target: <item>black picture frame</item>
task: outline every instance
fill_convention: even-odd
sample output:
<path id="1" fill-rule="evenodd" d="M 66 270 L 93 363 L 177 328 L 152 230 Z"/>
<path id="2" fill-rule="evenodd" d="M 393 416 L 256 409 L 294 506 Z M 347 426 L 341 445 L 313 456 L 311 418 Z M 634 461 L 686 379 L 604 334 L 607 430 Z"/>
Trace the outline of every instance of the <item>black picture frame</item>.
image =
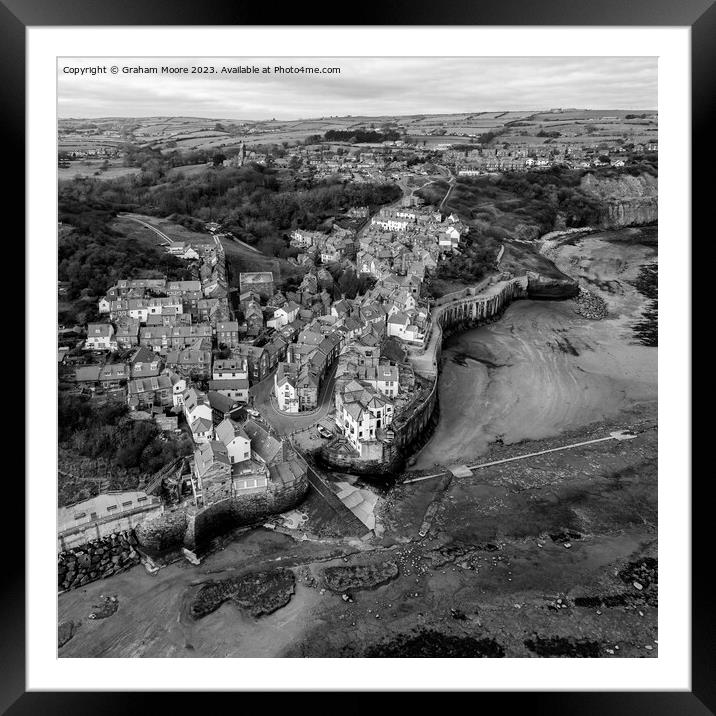
<path id="1" fill-rule="evenodd" d="M 714 143 L 709 135 L 716 123 L 714 69 L 716 65 L 716 8 L 711 0 L 564 0 L 473 2 L 447 0 L 434 4 L 396 0 L 376 8 L 352 4 L 349 22 L 341 21 L 336 4 L 295 4 L 278 9 L 264 5 L 216 0 L 125 0 L 120 3 L 96 0 L 0 0 L 0 95 L 5 156 L 17 174 L 24 176 L 25 98 L 25 29 L 32 26 L 181 25 L 274 25 L 278 14 L 282 25 L 349 25 L 612 26 L 690 26 L 692 43 L 692 146 L 700 150 L 692 153 L 692 201 L 694 225 L 705 219 L 712 193 L 708 182 L 697 182 L 697 172 L 713 167 Z M 502 708 L 557 714 L 667 714 L 696 715 L 716 713 L 716 644 L 714 601 L 707 586 L 710 569 L 694 569 L 692 585 L 692 691 L 684 692 L 481 693 L 475 707 L 484 710 L 497 697 Z M 13 716 L 28 714 L 120 714 L 199 707 L 206 695 L 198 692 L 178 694 L 179 704 L 168 704 L 169 693 L 25 692 L 25 553 L 16 545 L 4 555 L 2 588 L 0 594 L 0 711 Z M 694 566 L 712 564 L 707 551 L 711 541 L 706 531 L 709 488 L 704 481 L 692 483 L 692 537 Z M 348 703 L 339 695 L 335 706 L 350 712 L 375 708 L 375 697 L 369 693 L 354 694 Z M 5 499 L 15 505 L 25 504 L 22 481 L 6 473 Z M 296 708 L 295 695 L 274 693 L 264 709 Z M 10 206 L 20 206 L 26 186 L 19 180 L 10 186 Z M 33 257 L 20 255 L 18 265 L 32 271 Z M 428 709 L 433 695 L 419 694 L 420 699 Z M 246 708 L 245 696 L 229 708 Z M 13 529 L 17 539 L 23 532 L 21 524 Z M 26 450 L 30 443 L 36 436 L 26 435 Z M 687 482 L 691 475 L 674 476 Z"/>

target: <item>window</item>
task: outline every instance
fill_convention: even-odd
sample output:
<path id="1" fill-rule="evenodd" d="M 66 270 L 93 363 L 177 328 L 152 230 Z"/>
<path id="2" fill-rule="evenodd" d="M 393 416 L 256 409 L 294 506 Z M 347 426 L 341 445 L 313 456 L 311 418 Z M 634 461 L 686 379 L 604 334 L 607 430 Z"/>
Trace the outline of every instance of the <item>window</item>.
<path id="1" fill-rule="evenodd" d="M 86 513 L 82 512 L 74 515 L 74 519 L 77 520 L 81 519 L 85 517 L 86 517 Z"/>
<path id="2" fill-rule="evenodd" d="M 109 512 L 113 511 L 117 509 L 117 505 L 111 505 L 106 508 L 108 512 Z"/>
<path id="3" fill-rule="evenodd" d="M 132 505 L 132 501 L 130 500 L 131 501 L 122 502 L 122 507 L 129 507 Z"/>

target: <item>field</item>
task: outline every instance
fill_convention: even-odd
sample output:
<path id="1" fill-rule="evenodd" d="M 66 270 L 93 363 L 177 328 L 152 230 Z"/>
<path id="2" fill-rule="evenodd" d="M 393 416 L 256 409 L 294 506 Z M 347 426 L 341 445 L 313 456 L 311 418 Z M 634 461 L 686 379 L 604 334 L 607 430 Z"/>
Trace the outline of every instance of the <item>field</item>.
<path id="1" fill-rule="evenodd" d="M 195 245 L 214 245 L 214 240 L 212 234 L 193 231 L 170 220 L 142 214 L 128 214 L 117 218 L 112 224 L 112 228 L 147 245 L 167 245 L 153 231 L 128 217 L 141 220 L 161 231 L 174 241 Z M 238 242 L 223 236 L 222 244 L 235 276 L 234 284 L 238 282 L 238 272 L 263 271 L 272 271 L 277 282 L 290 276 L 301 275 L 304 271 L 284 259 L 268 256 L 254 251 Z"/>
<path id="2" fill-rule="evenodd" d="M 657 114 L 628 110 L 566 110 L 545 112 L 518 111 L 465 113 L 461 114 L 323 117 L 290 120 L 251 121 L 221 118 L 157 117 L 118 120 L 114 118 L 92 120 L 98 131 L 108 131 L 129 141 L 165 149 L 225 149 L 235 147 L 242 141 L 248 146 L 260 144 L 298 143 L 313 135 L 322 135 L 329 130 L 345 130 L 392 124 L 405 130 L 408 137 L 427 144 L 465 143 L 488 131 L 500 132 L 501 142 L 541 144 L 549 138 L 536 136 L 541 131 L 558 131 L 571 142 L 595 143 L 604 140 L 619 138 L 635 142 L 655 141 L 657 137 Z M 60 120 L 60 128 L 69 138 L 74 128 L 81 125 L 81 120 Z M 82 142 L 101 141 L 102 137 L 83 134 L 80 138 Z M 430 134 L 439 129 L 445 134 Z M 636 115 L 631 119 L 626 119 L 626 115 Z"/>
<path id="3" fill-rule="evenodd" d="M 102 169 L 105 159 L 88 159 L 84 160 L 71 161 L 69 167 L 58 167 L 58 181 L 71 180 L 78 176 L 85 177 L 91 177 L 103 180 L 109 180 L 116 179 L 121 177 L 139 174 L 140 169 L 135 167 L 127 167 L 123 165 L 121 160 L 108 160 L 109 168 L 105 170 Z"/>

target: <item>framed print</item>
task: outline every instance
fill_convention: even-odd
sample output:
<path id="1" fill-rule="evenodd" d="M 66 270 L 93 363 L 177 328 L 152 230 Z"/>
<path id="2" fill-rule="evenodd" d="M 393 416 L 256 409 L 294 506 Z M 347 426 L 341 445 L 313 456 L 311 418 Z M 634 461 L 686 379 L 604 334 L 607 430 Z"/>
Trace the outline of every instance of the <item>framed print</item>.
<path id="1" fill-rule="evenodd" d="M 351 25 L 315 22 L 291 9 L 278 26 L 260 9 L 158 2 L 142 7 L 3 1 L 3 78 L 10 154 L 25 130 L 26 281 L 26 568 L 7 580 L 3 623 L 8 714 L 125 709 L 156 703 L 133 692 L 281 692 L 478 692 L 567 713 L 710 713 L 713 708 L 713 613 L 704 588 L 703 522 L 691 515 L 708 500 L 691 472 L 691 225 L 708 204 L 705 184 L 690 177 L 711 155 L 714 9 L 708 1 L 675 6 L 541 3 L 540 12 L 516 2 L 487 7 L 385 8 L 379 24 L 363 10 Z"/>

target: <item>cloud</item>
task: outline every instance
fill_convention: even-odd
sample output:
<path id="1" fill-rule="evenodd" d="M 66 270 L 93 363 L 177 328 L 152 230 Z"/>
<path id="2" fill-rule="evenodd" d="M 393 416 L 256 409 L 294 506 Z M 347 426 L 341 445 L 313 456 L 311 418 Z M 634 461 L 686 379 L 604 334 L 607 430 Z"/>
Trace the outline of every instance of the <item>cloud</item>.
<path id="1" fill-rule="evenodd" d="M 199 116 L 230 119 L 292 119 L 338 115 L 426 114 L 573 107 L 603 109 L 655 109 L 657 105 L 657 57 L 648 57 L 336 58 L 145 58 L 59 59 L 58 64 L 58 109 L 60 117 L 136 116 Z M 93 65 L 153 67 L 172 66 L 204 66 L 217 68 L 214 74 L 102 74 L 78 76 L 64 72 L 65 67 L 88 67 Z M 275 66 L 340 67 L 340 73 L 330 74 L 289 73 L 279 74 L 272 71 Z M 269 74 L 222 74 L 221 67 L 239 66 L 271 66 Z"/>

